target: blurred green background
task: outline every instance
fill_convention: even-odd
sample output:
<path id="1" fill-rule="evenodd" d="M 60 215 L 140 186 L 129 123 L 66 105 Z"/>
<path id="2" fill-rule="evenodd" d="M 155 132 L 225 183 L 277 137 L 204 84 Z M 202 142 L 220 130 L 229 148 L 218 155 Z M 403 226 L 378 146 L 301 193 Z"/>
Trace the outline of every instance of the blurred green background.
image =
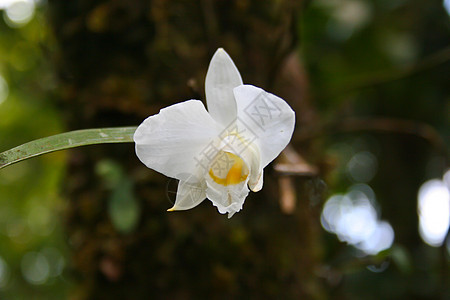
<path id="1" fill-rule="evenodd" d="M 330 299 L 450 299 L 449 267 L 450 241 L 448 237 L 450 206 L 450 179 L 448 153 L 450 130 L 450 0 L 314 0 L 306 2 L 297 22 L 299 46 L 298 54 L 306 70 L 311 101 L 317 109 L 319 124 L 314 128 L 299 128 L 303 137 L 321 140 L 323 156 L 319 162 L 325 170 L 322 185 L 328 185 L 320 219 L 323 229 L 319 234 L 322 245 L 321 266 L 312 276 L 320 277 L 328 289 L 327 294 Z M 75 277 L 71 273 L 70 240 L 64 229 L 66 200 L 62 198 L 61 188 L 66 170 L 66 152 L 59 152 L 23 162 L 0 171 L 0 299 L 69 299 L 76 287 Z M 49 24 L 46 0 L 0 0 L 0 152 L 31 140 L 65 131 L 65 117 L 57 103 L 58 76 L 54 58 L 60 50 Z M 133 184 L 113 162 L 104 159 L 95 167 L 108 186 L 124 182 L 108 212 L 116 229 L 124 233 L 134 230 L 140 207 L 133 200 L 124 203 L 119 200 L 130 197 Z"/>
<path id="2" fill-rule="evenodd" d="M 58 153 L 38 159 L 29 160 L 10 169 L 2 170 L 0 176 L 0 299 L 63 299 L 69 285 L 64 276 L 64 269 L 67 263 L 66 256 L 66 244 L 59 215 L 65 204 L 58 194 L 60 183 L 64 169 L 64 153 Z M 53 68 L 48 58 L 54 46 L 45 17 L 45 4 L 40 2 L 0 1 L 0 149 L 5 150 L 34 139 L 64 131 L 61 116 L 50 100 L 52 91 L 55 87 Z"/>

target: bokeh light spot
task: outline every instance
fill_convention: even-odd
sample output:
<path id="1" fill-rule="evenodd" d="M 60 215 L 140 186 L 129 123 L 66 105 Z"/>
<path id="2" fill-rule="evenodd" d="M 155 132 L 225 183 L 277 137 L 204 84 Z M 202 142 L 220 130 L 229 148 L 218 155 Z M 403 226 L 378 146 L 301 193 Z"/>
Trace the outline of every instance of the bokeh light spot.
<path id="1" fill-rule="evenodd" d="M 323 0 L 319 1 L 314 1 L 315 5 L 329 11 L 331 18 L 327 25 L 328 33 L 331 38 L 337 40 L 344 41 L 350 37 L 356 31 L 364 27 L 370 20 L 372 16 L 372 8 L 368 2 L 356 0 L 342 0 L 336 1 Z"/>
<path id="2" fill-rule="evenodd" d="M 35 285 L 39 285 L 45 283 L 49 276 L 50 272 L 50 268 L 49 263 L 47 259 L 43 254 L 35 252 L 28 252 L 22 259 L 21 263 L 21 267 L 22 273 L 26 281 L 30 283 Z"/>
<path id="3" fill-rule="evenodd" d="M 367 253 L 374 255 L 378 253 L 379 251 L 390 248 L 393 243 L 394 239 L 394 232 L 392 226 L 388 222 L 384 221 L 379 221 L 375 229 L 369 237 L 362 241 L 362 243 L 357 247 Z"/>
<path id="4" fill-rule="evenodd" d="M 17 0 L 9 3 L 5 11 L 4 18 L 7 24 L 11 27 L 19 27 L 24 25 L 28 23 L 34 16 L 35 4 L 33 0 Z"/>
<path id="5" fill-rule="evenodd" d="M 384 35 L 380 42 L 380 46 L 386 53 L 389 56 L 393 63 L 402 64 L 410 63 L 416 60 L 418 55 L 419 51 L 417 43 L 415 39 L 411 34 L 395 32 L 391 32 Z"/>
<path id="6" fill-rule="evenodd" d="M 365 188 L 361 185 L 357 185 L 356 188 L 351 187 L 346 195 L 337 194 L 332 196 L 326 202 L 321 215 L 321 222 L 324 229 L 337 235 L 340 241 L 346 242 L 361 250 L 367 254 L 374 255 L 383 250 L 390 248 L 394 240 L 394 232 L 390 224 L 385 221 L 380 221 L 375 204 L 375 199 L 369 199 L 368 195 L 361 190 L 365 189 L 370 196 L 372 190 Z"/>
<path id="7" fill-rule="evenodd" d="M 448 14 L 450 15 L 450 0 L 443 0 L 443 5 Z"/>
<path id="8" fill-rule="evenodd" d="M 56 277 L 61 275 L 64 269 L 65 265 L 65 260 L 63 256 L 60 251 L 56 248 L 52 247 L 47 247 L 42 250 L 41 253 L 46 257 L 49 264 L 49 277 Z"/>
<path id="9" fill-rule="evenodd" d="M 436 247 L 441 246 L 444 241 L 446 235 L 449 228 L 450 220 L 450 200 L 449 187 L 445 182 L 438 179 L 435 179 L 424 182 L 419 190 L 418 197 L 419 230 L 422 239 L 428 244 Z M 444 181 L 447 175 L 450 171 L 447 171 L 446 175 L 444 175 Z"/>
<path id="10" fill-rule="evenodd" d="M 351 178 L 356 182 L 366 183 L 373 179 L 376 174 L 378 167 L 378 163 L 377 159 L 373 153 L 366 151 L 362 151 L 355 154 L 350 160 L 347 165 L 347 170 Z"/>
<path id="11" fill-rule="evenodd" d="M 376 200 L 375 193 L 372 188 L 368 185 L 364 183 L 356 183 L 358 184 L 353 184 L 350 189 L 349 194 L 358 193 L 358 192 L 362 193 L 371 201 L 372 205 L 375 205 Z"/>
<path id="12" fill-rule="evenodd" d="M 344 0 L 338 5 L 334 8 L 332 15 L 336 20 L 343 24 L 351 30 L 358 28 L 367 23 L 371 16 L 371 8 L 367 2 L 354 0 Z"/>

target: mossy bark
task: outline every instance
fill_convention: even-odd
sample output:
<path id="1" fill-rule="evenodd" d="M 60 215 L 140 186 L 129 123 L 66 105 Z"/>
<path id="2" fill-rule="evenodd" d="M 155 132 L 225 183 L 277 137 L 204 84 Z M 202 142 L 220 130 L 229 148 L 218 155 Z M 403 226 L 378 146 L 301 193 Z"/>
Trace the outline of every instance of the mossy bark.
<path id="1" fill-rule="evenodd" d="M 325 291 L 318 275 L 320 268 L 319 218 L 320 194 L 313 179 L 294 177 L 298 205 L 292 215 L 283 214 L 279 207 L 279 177 L 270 166 L 266 169 L 264 190 L 249 196 L 242 211 L 229 220 L 221 214 L 207 201 L 188 212 L 166 213 L 173 200 L 173 180 L 146 168 L 136 158 L 133 144 L 90 147 L 71 151 L 67 177 L 64 190 L 69 202 L 67 216 L 67 234 L 73 254 L 73 266 L 79 285 L 74 296 L 83 299 L 203 298 L 237 298 L 324 299 Z M 224 47 L 240 69 L 244 82 L 260 86 L 285 98 L 296 111 L 298 128 L 315 121 L 314 109 L 308 101 L 306 74 L 301 68 L 296 52 L 298 45 L 297 19 L 302 11 L 303 1 L 276 0 L 270 1 L 223 1 L 107 0 L 103 1 L 63 0 L 49 0 L 51 22 L 59 48 L 56 63 L 60 81 L 59 98 L 70 129 L 136 125 L 165 106 L 189 99 L 204 99 L 203 83 L 210 57 L 218 47 Z M 118 231 L 111 219 L 109 202 L 114 189 L 102 176 L 99 165 L 105 161 L 112 161 L 119 165 L 126 177 L 133 183 L 130 197 L 136 198 L 139 206 L 139 223 L 128 234 Z M 318 158 L 311 155 L 315 145 L 304 143 L 299 151 L 308 158 Z"/>

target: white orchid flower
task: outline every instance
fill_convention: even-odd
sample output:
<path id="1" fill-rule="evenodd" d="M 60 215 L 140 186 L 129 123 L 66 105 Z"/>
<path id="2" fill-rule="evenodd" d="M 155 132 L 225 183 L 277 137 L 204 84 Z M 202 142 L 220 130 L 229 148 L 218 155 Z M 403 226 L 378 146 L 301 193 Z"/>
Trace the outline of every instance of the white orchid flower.
<path id="1" fill-rule="evenodd" d="M 148 117 L 137 129 L 134 135 L 137 156 L 146 166 L 165 175 L 179 180 L 175 204 L 169 211 L 192 209 L 208 197 L 221 214 L 228 213 L 228 217 L 241 210 L 249 189 L 257 193 L 263 186 L 263 170 L 288 144 L 292 136 L 295 123 L 295 113 L 284 100 L 257 87 L 250 85 L 244 85 L 239 72 L 229 55 L 222 49 L 218 49 L 211 60 L 205 82 L 206 99 L 208 112 L 200 100 L 191 100 L 176 104 L 163 109 L 156 115 Z"/>

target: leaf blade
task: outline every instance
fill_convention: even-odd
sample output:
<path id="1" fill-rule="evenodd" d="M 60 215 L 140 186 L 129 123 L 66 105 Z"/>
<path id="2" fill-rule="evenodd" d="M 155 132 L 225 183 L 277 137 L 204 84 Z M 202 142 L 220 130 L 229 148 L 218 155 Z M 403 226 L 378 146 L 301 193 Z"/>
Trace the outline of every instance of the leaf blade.
<path id="1" fill-rule="evenodd" d="M 72 131 L 59 134 L 35 140 L 5 151 L 0 154 L 0 169 L 13 164 L 30 158 L 57 151 L 78 147 L 97 144 L 120 143 L 129 143 L 134 142 L 133 137 L 135 131 L 137 127 L 116 127 L 112 128 L 106 128 L 88 129 Z"/>

